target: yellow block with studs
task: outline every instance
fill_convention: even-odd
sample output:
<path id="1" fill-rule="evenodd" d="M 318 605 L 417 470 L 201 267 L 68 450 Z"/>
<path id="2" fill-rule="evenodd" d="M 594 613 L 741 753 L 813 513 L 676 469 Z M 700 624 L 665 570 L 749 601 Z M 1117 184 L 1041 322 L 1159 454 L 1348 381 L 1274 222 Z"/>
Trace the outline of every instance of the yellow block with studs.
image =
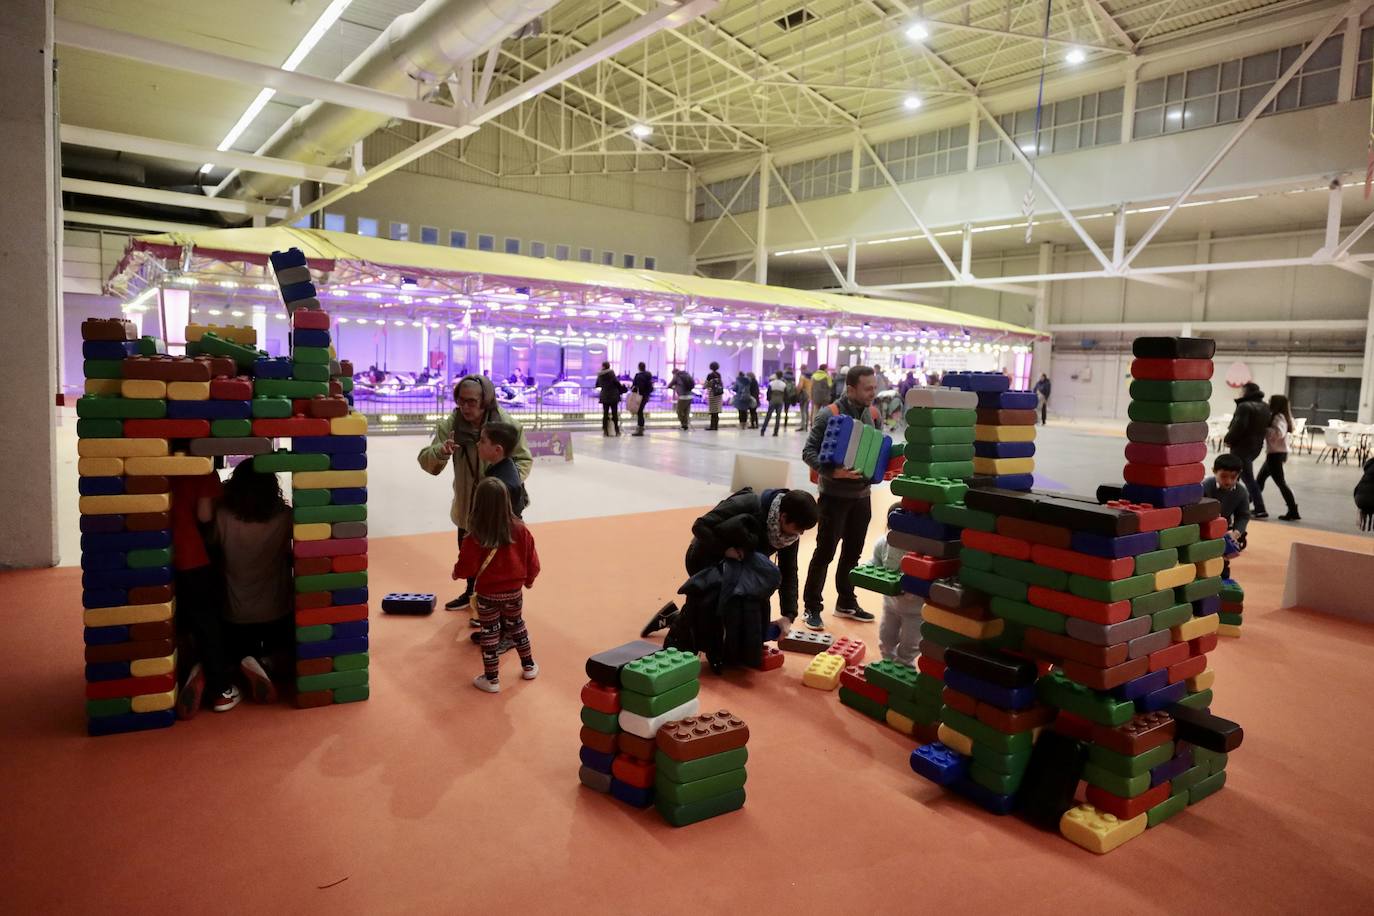
<path id="1" fill-rule="evenodd" d="M 120 458 L 165 456 L 169 454 L 168 439 L 119 438 L 78 439 L 78 455 L 83 458 L 110 457 Z"/>
<path id="2" fill-rule="evenodd" d="M 1087 850 L 1099 854 L 1106 854 L 1145 832 L 1148 822 L 1148 813 L 1142 813 L 1128 820 L 1120 820 L 1113 815 L 1085 804 L 1071 809 L 1061 817 L 1060 832 L 1065 838 Z"/>
<path id="3" fill-rule="evenodd" d="M 970 638 L 978 640 L 989 639 L 1000 635 L 1004 630 L 1005 622 L 1001 617 L 983 621 L 972 620 L 926 602 L 922 607 L 921 616 L 923 621 Z"/>
<path id="4" fill-rule="evenodd" d="M 170 510 L 170 493 L 158 494 L 133 494 L 81 496 L 78 503 L 79 513 L 83 515 L 95 515 L 166 512 Z"/>
<path id="5" fill-rule="evenodd" d="M 359 488 L 367 486 L 367 470 L 343 471 L 332 471 L 302 471 L 293 474 L 291 484 L 294 489 Z"/>
<path id="6" fill-rule="evenodd" d="M 1034 441 L 1036 433 L 1036 427 L 1028 425 L 1022 426 L 979 425 L 974 426 L 976 440 L 986 442 L 1029 442 Z"/>
<path id="7" fill-rule="evenodd" d="M 161 380 L 149 379 L 123 379 L 119 392 L 122 397 L 129 399 L 148 399 L 161 400 L 167 397 L 167 383 Z"/>
<path id="8" fill-rule="evenodd" d="M 1171 637 L 1174 642 L 1185 642 L 1203 636 L 1218 632 L 1220 623 L 1218 614 L 1212 614 L 1194 618 L 1170 629 Z"/>
<path id="9" fill-rule="evenodd" d="M 330 422 L 331 435 L 340 436 L 353 436 L 366 435 L 368 427 L 366 417 L 358 412 L 352 412 L 345 416 L 332 418 Z"/>
<path id="10" fill-rule="evenodd" d="M 78 461 L 78 474 L 82 477 L 114 477 L 124 475 L 124 460 L 116 457 L 80 457 Z"/>
<path id="11" fill-rule="evenodd" d="M 827 653 L 821 653 L 814 656 L 803 672 L 802 681 L 803 685 L 823 690 L 833 690 L 838 687 L 840 674 L 844 667 L 845 663 L 843 656 Z"/>
<path id="12" fill-rule="evenodd" d="M 131 698 L 131 711 L 136 713 L 145 712 L 153 712 L 170 709 L 175 705 L 176 695 L 176 687 L 166 692 L 142 695 Z"/>
<path id="13" fill-rule="evenodd" d="M 1003 475 L 1033 473 L 1035 465 L 1034 458 L 1029 457 L 1019 458 L 997 458 L 976 457 L 972 459 L 975 473 L 985 475 Z"/>
<path id="14" fill-rule="evenodd" d="M 86 609 L 83 614 L 83 624 L 87 627 L 97 627 L 127 625 L 161 621 L 171 619 L 174 608 L 174 601 L 153 604 L 131 605 L 92 609 Z"/>
<path id="15" fill-rule="evenodd" d="M 1173 567 L 1155 572 L 1154 590 L 1158 591 L 1188 584 L 1196 578 L 1197 572 L 1195 564 L 1180 564 Z"/>
<path id="16" fill-rule="evenodd" d="M 971 756 L 973 752 L 973 743 L 969 737 L 955 730 L 942 722 L 937 729 L 937 739 L 946 746 L 955 751 L 966 756 Z"/>
<path id="17" fill-rule="evenodd" d="M 181 453 L 173 455 L 160 457 L 138 457 L 126 459 L 124 472 L 130 476 L 195 476 L 208 474 L 213 471 L 213 460 L 209 457 L 189 456 Z"/>
<path id="18" fill-rule="evenodd" d="M 191 401 L 205 401 L 210 399 L 210 382 L 174 381 L 167 384 L 167 396 L 168 400 Z"/>

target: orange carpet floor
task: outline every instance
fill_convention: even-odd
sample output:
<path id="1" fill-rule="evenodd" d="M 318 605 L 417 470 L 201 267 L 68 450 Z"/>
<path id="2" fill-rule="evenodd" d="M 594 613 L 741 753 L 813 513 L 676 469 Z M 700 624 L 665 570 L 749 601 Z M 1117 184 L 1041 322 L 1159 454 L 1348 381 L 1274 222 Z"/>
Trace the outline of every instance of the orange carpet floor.
<path id="1" fill-rule="evenodd" d="M 647 614 L 671 596 L 679 581 L 685 532 L 696 512 L 683 511 L 536 525 L 545 573 L 525 604 L 541 677 L 520 682 L 508 656 L 503 694 L 483 695 L 468 684 L 481 667 L 463 615 L 372 619 L 372 700 L 318 710 L 249 706 L 149 733 L 94 739 L 84 736 L 77 569 L 0 574 L 6 624 L 0 658 L 8 699 L 1 708 L 0 899 L 6 912 L 220 912 L 905 913 L 937 907 L 941 913 L 1192 913 L 1369 912 L 1374 896 L 1374 628 L 1316 614 L 1276 610 L 1291 536 L 1370 550 L 1372 541 L 1256 523 L 1248 552 L 1235 570 L 1248 592 L 1243 639 L 1223 641 L 1215 653 L 1217 713 L 1241 721 L 1247 733 L 1222 792 L 1102 858 L 1014 818 L 995 818 L 912 774 L 906 761 L 914 742 L 840 705 L 835 695 L 801 687 L 802 656 L 790 656 L 782 671 L 703 675 L 703 706 L 734 710 L 750 724 L 748 801 L 744 810 L 681 830 L 578 785 L 579 694 L 585 656 L 634 637 Z M 387 590 L 451 592 L 452 535 L 434 534 L 373 542 L 373 607 Z M 840 623 L 834 632 L 865 637 L 875 658 L 876 626 Z"/>

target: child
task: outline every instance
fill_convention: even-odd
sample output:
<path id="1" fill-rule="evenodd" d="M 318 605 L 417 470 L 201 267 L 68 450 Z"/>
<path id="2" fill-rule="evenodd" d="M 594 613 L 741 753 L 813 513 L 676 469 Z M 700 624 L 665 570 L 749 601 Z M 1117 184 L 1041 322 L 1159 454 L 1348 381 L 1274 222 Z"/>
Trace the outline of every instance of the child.
<path id="1" fill-rule="evenodd" d="M 293 638 L 292 581 L 289 550 L 292 533 L 292 515 L 283 498 L 275 473 L 257 473 L 251 460 L 239 464 L 224 487 L 223 498 L 215 513 L 212 540 L 221 550 L 225 587 L 225 643 L 228 659 L 240 658 L 239 667 L 256 701 L 266 703 L 274 701 L 276 692 L 268 671 L 272 654 L 288 649 Z M 224 696 L 238 696 L 237 687 L 230 685 Z M 215 711 L 228 711 L 216 702 Z"/>
<path id="2" fill-rule="evenodd" d="M 462 541 L 459 558 L 453 569 L 453 579 L 472 577 L 481 630 L 480 637 L 485 672 L 473 679 L 474 686 L 489 693 L 499 692 L 499 645 L 502 634 L 513 643 L 521 660 L 522 678 L 530 680 L 538 675 L 522 614 L 522 589 L 532 587 L 540 568 L 533 537 L 523 523 L 512 515 L 508 488 L 496 478 L 488 477 L 479 483 L 474 493 L 467 537 Z"/>
<path id="3" fill-rule="evenodd" d="M 895 660 L 909 667 L 914 666 L 920 640 L 921 610 L 924 602 L 919 596 L 904 592 L 897 596 L 884 596 L 879 632 L 879 648 L 882 659 Z M 891 570 L 899 570 L 903 552 L 888 546 L 885 535 L 875 542 L 873 553 L 873 563 Z"/>
<path id="4" fill-rule="evenodd" d="M 1222 576 L 1225 580 L 1230 578 L 1229 560 L 1246 548 L 1246 529 L 1250 519 L 1249 494 L 1244 484 L 1240 480 L 1243 464 L 1241 458 L 1232 454 L 1221 454 L 1215 459 L 1213 467 L 1214 475 L 1203 482 L 1203 496 L 1218 499 L 1221 506 L 1221 516 L 1227 519 L 1225 561 Z"/>
<path id="5" fill-rule="evenodd" d="M 518 470 L 510 456 L 519 439 L 519 430 L 512 424 L 499 421 L 490 421 L 483 426 L 477 444 L 477 451 L 480 461 L 488 466 L 482 475 L 500 480 L 507 488 L 513 514 L 518 518 L 523 518 L 523 510 L 528 506 L 528 495 Z M 508 651 L 512 644 L 502 638 L 500 653 Z M 481 627 L 480 620 L 475 616 L 469 621 L 472 627 Z M 471 639 L 475 643 L 480 643 L 481 633 L 474 632 Z"/>

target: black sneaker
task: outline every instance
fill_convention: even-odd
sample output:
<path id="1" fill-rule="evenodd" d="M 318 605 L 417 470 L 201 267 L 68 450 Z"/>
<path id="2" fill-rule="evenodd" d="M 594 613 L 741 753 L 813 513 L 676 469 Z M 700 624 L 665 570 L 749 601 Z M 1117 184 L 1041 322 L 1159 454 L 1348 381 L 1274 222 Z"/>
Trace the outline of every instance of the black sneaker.
<path id="1" fill-rule="evenodd" d="M 445 611 L 456 611 L 468 606 L 472 595 L 471 591 L 465 591 L 463 594 L 451 600 L 445 604 Z"/>
<path id="2" fill-rule="evenodd" d="M 872 622 L 876 619 L 874 615 L 865 611 L 856 605 L 850 608 L 838 607 L 834 610 L 835 617 L 842 617 L 852 619 L 859 622 Z"/>
<path id="3" fill-rule="evenodd" d="M 803 623 L 806 628 L 816 631 L 824 631 L 825 627 L 819 612 L 807 612 L 803 618 Z"/>
<path id="4" fill-rule="evenodd" d="M 655 613 L 641 631 L 641 638 L 647 638 L 656 632 L 670 626 L 673 619 L 678 614 L 678 608 L 674 602 L 669 602 Z"/>
<path id="5" fill-rule="evenodd" d="M 1265 511 L 1253 511 L 1250 516 L 1254 519 L 1269 519 L 1269 514 Z"/>
<path id="6" fill-rule="evenodd" d="M 1283 515 L 1279 516 L 1279 520 L 1288 521 L 1297 521 L 1301 520 L 1301 517 L 1297 511 L 1298 510 L 1293 510 Z"/>

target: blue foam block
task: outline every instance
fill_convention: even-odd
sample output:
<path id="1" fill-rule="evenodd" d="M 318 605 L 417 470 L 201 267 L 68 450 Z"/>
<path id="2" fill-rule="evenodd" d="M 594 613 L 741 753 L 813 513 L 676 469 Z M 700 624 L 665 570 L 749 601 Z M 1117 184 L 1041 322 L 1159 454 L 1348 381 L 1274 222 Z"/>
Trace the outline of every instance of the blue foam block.
<path id="1" fill-rule="evenodd" d="M 359 505 L 367 503 L 367 488 L 339 488 L 331 489 L 331 502 L 335 505 Z"/>
<path id="2" fill-rule="evenodd" d="M 92 533 L 106 533 L 123 531 L 125 523 L 123 514 L 112 514 L 110 515 L 81 515 L 79 523 L 79 529 L 83 534 Z"/>
<path id="3" fill-rule="evenodd" d="M 116 680 L 130 677 L 130 661 L 117 661 L 116 662 L 90 663 L 85 666 L 85 681 L 90 682 Z"/>
<path id="4" fill-rule="evenodd" d="M 913 771 L 939 785 L 950 785 L 967 776 L 969 759 L 937 741 L 917 747 L 910 755 L 910 766 Z"/>
<path id="5" fill-rule="evenodd" d="M 120 569 L 88 570 L 83 572 L 82 587 L 86 589 L 123 588 L 164 585 L 172 582 L 172 569 L 168 567 L 149 567 L 137 569 Z"/>
<path id="6" fill-rule="evenodd" d="M 332 624 L 333 639 L 342 639 L 364 637 L 368 636 L 369 628 L 368 621 L 366 619 L 357 621 L 351 621 Z"/>
<path id="7" fill-rule="evenodd" d="M 262 379 L 290 379 L 293 367 L 291 359 L 285 357 L 278 357 L 274 358 L 260 358 L 255 361 L 254 368 L 254 377 Z"/>
<path id="8" fill-rule="evenodd" d="M 979 391 L 978 396 L 978 407 L 984 409 L 1000 409 L 1013 410 L 1036 409 L 1038 405 L 1038 396 L 1034 391 L 1014 390 L 1005 391 Z"/>
<path id="9" fill-rule="evenodd" d="M 954 790 L 990 812 L 999 815 L 1009 814 L 1013 810 L 1015 803 L 1015 796 L 996 793 L 973 781 L 966 776 L 950 784 Z"/>
<path id="10" fill-rule="evenodd" d="M 167 419 L 251 419 L 251 400 L 215 400 L 195 401 L 171 400 L 167 403 Z"/>
<path id="11" fill-rule="evenodd" d="M 283 251 L 274 251 L 268 256 L 274 271 L 281 271 L 292 267 L 305 266 L 307 262 L 304 254 L 299 248 L 293 248 Z"/>
<path id="12" fill-rule="evenodd" d="M 1168 672 L 1165 668 L 1130 680 L 1112 689 L 1110 693 L 1119 698 L 1133 700 L 1168 686 Z"/>
<path id="13" fill-rule="evenodd" d="M 1143 712 L 1151 712 L 1161 710 L 1183 698 L 1187 692 L 1187 686 L 1186 681 L 1180 681 L 1135 699 L 1136 711 Z"/>
<path id="14" fill-rule="evenodd" d="M 121 360 L 127 357 L 137 355 L 138 349 L 138 341 L 83 341 L 82 348 L 83 359 L 90 360 Z"/>
<path id="15" fill-rule="evenodd" d="M 344 606 L 368 603 L 368 589 L 364 587 L 335 590 L 331 592 L 331 605 L 336 606 Z"/>
<path id="16" fill-rule="evenodd" d="M 1144 532 L 1117 537 L 1113 537 L 1086 532 L 1073 532 L 1071 539 L 1071 550 L 1110 559 L 1134 556 L 1153 551 L 1158 549 L 1158 532 Z"/>
<path id="17" fill-rule="evenodd" d="M 1024 709 L 1034 704 L 1036 697 L 1036 690 L 1034 684 L 1013 688 L 1002 687 L 953 669 L 947 668 L 944 675 L 946 685 L 957 691 L 989 704 L 1003 709 L 1014 710 Z"/>
<path id="18" fill-rule="evenodd" d="M 634 807 L 645 808 L 653 804 L 654 794 L 653 788 L 640 788 L 629 785 L 617 779 L 613 778 L 611 783 L 610 794 L 619 800 Z"/>
<path id="19" fill-rule="evenodd" d="M 367 457 L 365 453 L 337 453 L 330 456 L 330 469 L 335 470 L 363 470 L 367 468 Z"/>
<path id="20" fill-rule="evenodd" d="M 928 597 L 931 585 L 931 581 L 908 575 L 902 575 L 900 582 L 900 586 L 905 593 L 917 595 L 923 597 Z"/>
<path id="21" fill-rule="evenodd" d="M 126 624 L 117 626 L 97 627 L 84 627 L 83 636 L 85 645 L 108 645 L 121 643 L 129 641 L 129 628 Z"/>
<path id="22" fill-rule="evenodd" d="M 82 606 L 87 609 L 124 606 L 128 603 L 126 590 L 115 588 L 84 590 L 82 594 Z"/>
<path id="23" fill-rule="evenodd" d="M 1150 770 L 1152 788 L 1166 781 L 1170 781 L 1185 772 L 1193 766 L 1191 751 L 1185 756 L 1178 756 L 1155 767 Z"/>
<path id="24" fill-rule="evenodd" d="M 78 482 L 78 493 L 82 496 L 121 495 L 125 493 L 125 478 L 121 476 L 113 476 L 111 477 L 79 477 Z"/>
<path id="25" fill-rule="evenodd" d="M 1165 508 L 1189 505 L 1200 501 L 1203 493 L 1201 484 L 1189 484 L 1171 487 L 1156 487 L 1127 483 L 1122 488 L 1123 498 L 1135 503 L 1148 503 L 1156 507 Z"/>
<path id="26" fill-rule="evenodd" d="M 367 636 L 352 638 L 332 639 L 309 643 L 297 643 L 296 648 L 296 658 L 301 659 L 331 657 L 339 655 L 355 654 L 368 651 L 368 641 Z"/>
<path id="27" fill-rule="evenodd" d="M 127 557 L 124 551 L 84 551 L 81 557 L 80 566 L 84 571 L 98 571 L 121 570 L 127 568 Z"/>
<path id="28" fill-rule="evenodd" d="M 942 378 L 942 386 L 947 387 L 958 388 L 962 390 L 978 392 L 1006 392 L 1010 387 L 1010 379 L 1000 372 L 989 371 L 985 372 L 946 372 Z"/>
<path id="29" fill-rule="evenodd" d="M 1215 613 L 1220 613 L 1221 609 L 1221 599 L 1219 595 L 1213 595 L 1198 599 L 1192 602 L 1194 617 L 1208 616 Z"/>
<path id="30" fill-rule="evenodd" d="M 930 514 L 913 512 L 895 507 L 888 515 L 888 527 L 896 531 L 941 541 L 957 541 L 960 537 L 963 528 L 938 522 Z"/>
<path id="31" fill-rule="evenodd" d="M 169 709 L 147 713 L 128 713 L 112 716 L 88 719 L 88 735 L 93 736 L 101 736 L 129 732 L 169 727 L 176 722 L 176 709 Z"/>
<path id="32" fill-rule="evenodd" d="M 984 475 L 978 476 L 979 484 L 1007 490 L 1013 490 L 1023 492 L 1029 492 L 1034 486 L 1034 474 L 1024 473 L 1022 474 L 992 475 Z"/>
<path id="33" fill-rule="evenodd" d="M 879 483 L 883 481 L 891 461 L 893 443 L 890 436 L 884 436 L 881 441 L 873 475 L 871 479 L 872 483 Z"/>
<path id="34" fill-rule="evenodd" d="M 316 298 L 317 290 L 313 282 L 309 281 L 302 282 L 280 286 L 280 290 L 283 302 L 290 303 L 303 299 Z"/>
<path id="35" fill-rule="evenodd" d="M 299 453 L 366 453 L 366 436 L 307 436 L 292 438 L 292 451 Z"/>
<path id="36" fill-rule="evenodd" d="M 83 551 L 124 551 L 144 549 L 161 549 L 171 545 L 171 530 L 152 530 L 146 531 L 82 534 L 79 547 Z"/>
<path id="37" fill-rule="evenodd" d="M 608 774 L 612 772 L 612 765 L 617 753 L 611 752 L 599 752 L 590 747 L 582 746 L 579 752 L 579 756 L 582 764 L 596 771 Z"/>
<path id="38" fill-rule="evenodd" d="M 306 347 L 327 348 L 331 345 L 330 332 L 324 329 L 312 329 L 298 328 L 291 332 L 292 347 Z"/>
<path id="39" fill-rule="evenodd" d="M 1033 457 L 1036 451 L 1035 442 L 988 442 L 974 441 L 974 453 L 976 457 L 993 458 L 1018 458 Z"/>
<path id="40" fill-rule="evenodd" d="M 854 426 L 853 418 L 841 413 L 830 417 L 818 452 L 818 459 L 821 464 L 837 465 L 842 463 Z"/>

